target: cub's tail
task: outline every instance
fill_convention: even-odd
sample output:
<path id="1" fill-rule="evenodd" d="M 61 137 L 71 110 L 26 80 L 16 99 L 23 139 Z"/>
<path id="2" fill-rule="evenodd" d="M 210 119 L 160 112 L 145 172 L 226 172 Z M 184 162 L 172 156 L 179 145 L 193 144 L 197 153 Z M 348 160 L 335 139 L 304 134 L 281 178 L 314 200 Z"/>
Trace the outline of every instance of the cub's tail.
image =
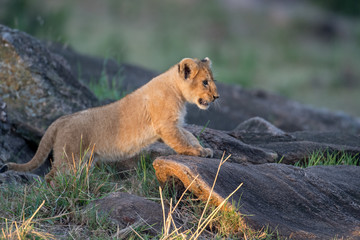
<path id="1" fill-rule="evenodd" d="M 7 172 L 5 171 L 12 170 L 24 172 L 28 172 L 34 170 L 39 167 L 44 163 L 46 159 L 53 147 L 56 131 L 56 125 L 52 124 L 47 130 L 41 140 L 38 148 L 34 157 L 28 162 L 24 164 L 10 163 L 8 163 L 4 165 L 0 168 L 0 173 Z"/>

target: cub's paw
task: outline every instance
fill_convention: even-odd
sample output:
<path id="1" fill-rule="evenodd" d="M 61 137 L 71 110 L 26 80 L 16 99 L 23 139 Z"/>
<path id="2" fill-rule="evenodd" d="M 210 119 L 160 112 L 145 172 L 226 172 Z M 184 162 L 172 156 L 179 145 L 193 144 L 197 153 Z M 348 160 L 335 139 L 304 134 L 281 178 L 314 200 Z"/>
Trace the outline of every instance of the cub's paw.
<path id="1" fill-rule="evenodd" d="M 8 171 L 8 166 L 5 164 L 6 165 L 2 165 L 0 168 L 0 173 L 4 173 L 4 172 Z"/>
<path id="2" fill-rule="evenodd" d="M 213 156 L 213 150 L 209 148 L 202 148 L 201 151 L 201 157 L 208 157 L 212 158 Z"/>

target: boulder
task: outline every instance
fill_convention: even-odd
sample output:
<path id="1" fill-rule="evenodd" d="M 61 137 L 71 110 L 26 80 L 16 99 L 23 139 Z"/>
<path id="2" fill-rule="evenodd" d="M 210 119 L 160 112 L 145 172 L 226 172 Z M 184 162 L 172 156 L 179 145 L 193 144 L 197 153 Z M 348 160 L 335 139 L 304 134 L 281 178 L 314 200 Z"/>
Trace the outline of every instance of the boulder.
<path id="1" fill-rule="evenodd" d="M 129 226 L 140 226 L 138 225 L 145 226 L 147 230 L 150 234 L 155 235 L 161 233 L 163 224 L 163 210 L 160 204 L 132 194 L 122 192 L 118 192 L 110 195 L 104 198 L 96 200 L 93 203 L 100 212 L 108 215 L 112 219 L 119 225 L 120 229 L 123 229 Z M 164 210 L 168 212 L 168 209 Z"/>
<path id="2" fill-rule="evenodd" d="M 224 131 L 200 127 L 195 125 L 188 125 L 186 128 L 200 139 L 203 146 L 214 149 L 214 158 L 221 158 L 223 152 L 233 155 L 229 161 L 240 163 L 245 163 L 258 164 L 279 162 L 292 165 L 307 158 L 313 153 L 317 152 L 322 153 L 346 153 L 353 156 L 360 156 L 360 137 L 349 133 L 329 132 L 311 132 L 307 131 L 287 133 L 277 128 L 262 118 L 257 117 L 248 120 L 240 125 L 232 131 Z"/>
<path id="3" fill-rule="evenodd" d="M 185 128 L 193 133 L 200 141 L 201 144 L 205 147 L 209 147 L 214 150 L 214 157 L 221 158 L 224 152 L 232 155 L 231 161 L 242 163 L 263 164 L 261 163 L 275 162 L 278 158 L 277 153 L 271 150 L 247 144 L 236 138 L 230 136 L 227 132 L 208 128 L 205 129 L 199 126 L 193 125 L 189 125 Z"/>
<path id="4" fill-rule="evenodd" d="M 0 158 L 2 162 L 14 162 L 21 163 L 28 162 L 34 155 L 38 144 L 45 130 L 54 120 L 63 115 L 69 114 L 90 107 L 95 106 L 99 104 L 97 98 L 90 92 L 86 86 L 77 81 L 65 59 L 59 55 L 51 52 L 38 40 L 23 32 L 0 25 L 0 135 Z M 49 166 L 49 160 L 44 166 L 34 172 L 41 175 L 45 173 Z"/>
<path id="5" fill-rule="evenodd" d="M 232 131 L 229 131 L 228 134 L 245 143 L 252 146 L 270 150 L 277 154 L 276 162 L 282 161 L 280 162 L 287 164 L 293 164 L 308 157 L 311 154 L 316 152 L 323 153 L 346 153 L 352 156 L 360 156 L 360 137 L 349 133 L 334 131 L 330 132 L 304 131 L 286 133 L 267 122 L 266 120 L 256 117 L 257 118 L 252 118 L 241 124 Z"/>
<path id="6" fill-rule="evenodd" d="M 358 186 L 360 173 L 360 166 L 319 166 L 302 169 L 297 167 L 281 164 L 242 165 L 235 163 L 227 162 L 222 165 L 211 199 L 211 204 L 218 205 L 243 182 L 241 187 L 232 197 L 229 201 L 241 207 L 237 210 L 244 215 L 245 222 L 254 229 L 262 229 L 267 227 L 278 232 L 281 236 L 293 239 L 330 239 L 336 237 L 350 239 L 360 239 L 360 191 Z M 217 171 L 220 160 L 176 155 L 177 156 L 159 157 L 153 163 L 159 182 L 163 183 L 170 179 L 179 179 L 187 187 L 195 177 L 199 175 L 189 190 L 202 200 L 207 200 Z"/>
<path id="7" fill-rule="evenodd" d="M 18 130 L 16 125 L 10 123 L 7 118 L 7 114 L 6 103 L 0 100 L 0 114 L 2 117 L 0 120 L 0 166 L 7 162 L 12 162 L 23 163 L 27 162 L 32 159 L 35 154 L 37 146 L 36 143 L 27 140 Z M 46 161 L 41 167 L 32 172 L 39 175 L 43 175 L 47 171 L 50 166 L 50 161 Z M 9 179 L 9 175 L 6 175 L 5 179 Z M 42 137 L 40 133 L 37 137 L 38 138 Z M 16 176 L 13 177 L 18 178 L 16 174 L 13 172 Z M 5 175 L 0 174 L 3 178 Z"/>
<path id="8" fill-rule="evenodd" d="M 0 25 L 0 94 L 2 101 L 6 103 L 8 108 L 8 118 L 11 123 L 16 124 L 30 137 L 34 134 L 43 133 L 52 121 L 63 115 L 72 113 L 98 104 L 97 98 L 90 92 L 86 86 L 77 81 L 65 59 L 59 55 L 51 52 L 38 40 L 23 32 Z"/>

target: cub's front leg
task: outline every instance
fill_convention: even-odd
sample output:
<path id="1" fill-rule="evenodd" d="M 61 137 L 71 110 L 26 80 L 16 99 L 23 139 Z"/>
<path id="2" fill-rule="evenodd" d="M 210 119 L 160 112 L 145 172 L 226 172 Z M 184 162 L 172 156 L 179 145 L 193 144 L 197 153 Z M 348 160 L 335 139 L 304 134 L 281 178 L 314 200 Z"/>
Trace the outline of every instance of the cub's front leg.
<path id="1" fill-rule="evenodd" d="M 202 149 L 201 151 L 203 152 L 201 156 L 206 157 L 213 157 L 213 150 L 209 148 L 203 148 L 200 144 L 198 140 L 192 133 L 187 130 L 183 128 L 180 128 L 180 129 L 186 137 L 190 143 L 193 147 Z"/>
<path id="2" fill-rule="evenodd" d="M 157 129 L 157 133 L 162 140 L 179 154 L 206 157 L 213 157 L 213 151 L 208 148 L 204 148 L 200 145 L 195 137 L 191 133 L 184 129 L 178 126 L 174 125 L 168 126 L 162 126 Z"/>

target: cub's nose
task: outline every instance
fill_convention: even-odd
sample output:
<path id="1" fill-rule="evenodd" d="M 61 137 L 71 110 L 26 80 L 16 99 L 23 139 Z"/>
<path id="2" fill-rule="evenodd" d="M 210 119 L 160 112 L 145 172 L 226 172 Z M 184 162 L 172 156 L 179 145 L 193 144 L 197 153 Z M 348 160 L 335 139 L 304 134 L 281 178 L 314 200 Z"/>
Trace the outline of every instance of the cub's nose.
<path id="1" fill-rule="evenodd" d="M 219 95 L 214 95 L 213 97 L 213 101 L 214 101 L 220 97 Z"/>

